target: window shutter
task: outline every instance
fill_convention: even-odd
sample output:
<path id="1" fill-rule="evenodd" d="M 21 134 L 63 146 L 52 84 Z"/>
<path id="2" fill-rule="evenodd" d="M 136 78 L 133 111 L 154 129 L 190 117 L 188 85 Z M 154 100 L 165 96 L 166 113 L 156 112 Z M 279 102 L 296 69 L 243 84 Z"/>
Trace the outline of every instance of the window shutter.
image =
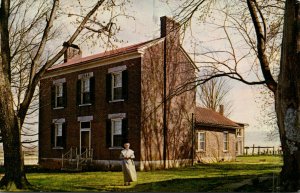
<path id="1" fill-rule="evenodd" d="M 95 98 L 95 77 L 91 77 L 90 80 L 90 100 L 91 104 L 94 104 Z"/>
<path id="2" fill-rule="evenodd" d="M 51 125 L 51 136 L 50 134 L 51 140 L 51 148 L 52 148 L 56 145 L 54 144 L 55 142 L 55 125 L 53 122 Z"/>
<path id="3" fill-rule="evenodd" d="M 108 119 L 106 121 L 106 145 L 107 149 L 109 147 L 111 147 L 111 121 L 112 120 Z"/>
<path id="4" fill-rule="evenodd" d="M 122 145 L 125 143 L 129 142 L 128 139 L 128 119 L 123 119 L 122 122 Z"/>
<path id="5" fill-rule="evenodd" d="M 125 100 L 129 99 L 128 98 L 128 70 L 124 70 L 123 72 L 122 70 L 122 93 L 123 97 L 121 97 Z"/>
<path id="6" fill-rule="evenodd" d="M 66 129 L 67 131 L 67 125 L 68 124 L 64 123 L 62 125 L 62 147 L 65 148 L 66 148 L 66 144 L 67 134 L 66 136 L 67 132 Z"/>
<path id="7" fill-rule="evenodd" d="M 55 91 L 56 93 L 55 87 L 56 89 L 55 85 L 52 85 L 51 88 L 51 107 L 54 108 L 55 108 L 55 93 L 56 95 Z"/>
<path id="8" fill-rule="evenodd" d="M 67 88 L 66 83 L 67 82 L 63 83 L 63 105 L 61 106 L 66 107 L 67 105 Z"/>
<path id="9" fill-rule="evenodd" d="M 107 74 L 106 77 L 106 99 L 108 103 L 112 98 L 111 94 L 112 90 L 111 91 L 112 87 L 112 76 L 111 74 Z"/>
<path id="10" fill-rule="evenodd" d="M 77 105 L 81 104 L 81 80 L 77 80 L 77 84 L 76 95 Z"/>

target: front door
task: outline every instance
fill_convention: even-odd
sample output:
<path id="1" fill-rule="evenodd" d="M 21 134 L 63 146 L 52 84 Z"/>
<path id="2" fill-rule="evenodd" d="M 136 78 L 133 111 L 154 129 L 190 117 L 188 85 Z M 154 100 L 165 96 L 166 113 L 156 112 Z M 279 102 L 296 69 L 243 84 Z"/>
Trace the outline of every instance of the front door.
<path id="1" fill-rule="evenodd" d="M 81 122 L 80 135 L 80 146 L 79 151 L 80 149 L 80 154 L 81 154 L 87 150 L 90 150 L 91 146 L 91 133 L 90 122 Z"/>

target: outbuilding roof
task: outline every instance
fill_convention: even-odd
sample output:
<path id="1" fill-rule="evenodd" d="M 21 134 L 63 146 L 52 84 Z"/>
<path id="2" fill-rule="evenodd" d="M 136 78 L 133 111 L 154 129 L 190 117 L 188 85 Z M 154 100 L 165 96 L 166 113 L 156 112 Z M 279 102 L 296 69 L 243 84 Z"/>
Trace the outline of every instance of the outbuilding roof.
<path id="1" fill-rule="evenodd" d="M 222 128 L 239 128 L 242 127 L 235 122 L 227 118 L 219 113 L 214 111 L 210 109 L 200 107 L 196 107 L 195 116 L 195 121 L 196 125 L 207 126 Z"/>

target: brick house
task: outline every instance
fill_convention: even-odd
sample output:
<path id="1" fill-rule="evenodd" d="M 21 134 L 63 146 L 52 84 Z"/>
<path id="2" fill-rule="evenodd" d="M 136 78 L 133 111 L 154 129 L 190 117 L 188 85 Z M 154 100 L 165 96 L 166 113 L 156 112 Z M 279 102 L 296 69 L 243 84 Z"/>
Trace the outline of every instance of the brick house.
<path id="1" fill-rule="evenodd" d="M 222 106 L 220 112 L 216 112 L 210 109 L 196 107 L 195 114 L 195 136 L 196 140 L 195 147 L 195 161 L 205 163 L 209 162 L 228 161 L 235 160 L 236 155 L 242 155 L 244 147 L 244 127 L 247 125 L 242 123 L 237 123 L 223 116 Z"/>
<path id="2" fill-rule="evenodd" d="M 135 162 L 138 170 L 145 170 L 164 166 L 169 167 L 190 163 L 191 157 L 191 117 L 195 110 L 195 90 L 187 87 L 187 91 L 180 94 L 176 93 L 179 87 L 195 79 L 195 71 L 196 67 L 179 43 L 179 24 L 166 17 L 161 17 L 161 37 L 153 40 L 82 58 L 79 47 L 65 43 L 68 48 L 64 58 L 64 63 L 56 65 L 48 70 L 40 82 L 39 140 L 39 164 L 46 168 L 59 168 L 69 165 L 78 165 L 88 163 L 95 167 L 113 169 L 120 166 L 119 156 L 123 143 L 127 141 L 131 143 L 131 147 L 135 152 Z"/>

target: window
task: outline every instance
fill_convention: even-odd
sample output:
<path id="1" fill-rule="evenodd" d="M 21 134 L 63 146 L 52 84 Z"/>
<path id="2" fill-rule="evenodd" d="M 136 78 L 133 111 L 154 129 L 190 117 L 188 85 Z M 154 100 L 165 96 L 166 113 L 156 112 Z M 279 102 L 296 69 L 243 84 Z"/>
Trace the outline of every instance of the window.
<path id="1" fill-rule="evenodd" d="M 90 99 L 90 79 L 81 79 L 81 104 L 89 104 L 91 102 Z"/>
<path id="2" fill-rule="evenodd" d="M 62 147 L 62 124 L 55 124 L 55 142 L 54 147 Z"/>
<path id="3" fill-rule="evenodd" d="M 205 151 L 206 143 L 205 145 L 206 136 L 204 132 L 198 132 L 198 151 Z"/>
<path id="4" fill-rule="evenodd" d="M 90 121 L 86 121 L 84 122 L 80 122 L 81 130 L 90 130 L 91 126 Z"/>
<path id="5" fill-rule="evenodd" d="M 54 148 L 63 148 L 65 147 L 66 135 L 66 126 L 65 119 L 56 119 L 52 121 L 54 122 L 53 123 L 51 127 L 51 147 Z"/>
<path id="6" fill-rule="evenodd" d="M 128 76 L 128 73 L 126 69 L 128 67 L 124 66 L 117 66 L 119 67 L 110 68 L 108 71 L 108 73 L 106 79 L 106 93 L 107 101 L 110 102 L 123 101 L 127 99 Z"/>
<path id="7" fill-rule="evenodd" d="M 94 81 L 93 73 L 85 73 L 87 74 L 83 74 L 79 75 L 77 83 L 77 101 L 78 105 L 89 105 L 93 104 L 94 100 L 94 91 L 95 87 L 94 85 L 95 79 Z"/>
<path id="8" fill-rule="evenodd" d="M 55 85 L 55 94 L 56 92 L 55 101 L 55 107 L 63 107 L 63 84 L 57 84 L 59 85 Z"/>
<path id="9" fill-rule="evenodd" d="M 112 76 L 112 100 L 116 100 L 123 99 L 122 92 L 122 73 L 120 72 L 116 73 L 113 73 Z"/>
<path id="10" fill-rule="evenodd" d="M 120 113 L 118 114 L 109 114 L 107 121 L 106 134 L 106 146 L 109 148 L 122 148 L 122 147 L 125 142 L 127 142 L 128 136 L 127 119 L 125 118 L 126 114 L 124 113 Z"/>
<path id="11" fill-rule="evenodd" d="M 223 135 L 224 149 L 224 151 L 228 151 L 229 149 L 229 133 L 228 132 L 224 132 Z"/>
<path id="12" fill-rule="evenodd" d="M 122 120 L 120 119 L 116 119 L 118 120 L 111 120 L 111 127 L 112 125 L 111 129 L 112 129 L 111 133 L 112 133 L 111 137 L 111 141 L 112 147 L 122 147 L 123 144 L 121 143 L 123 142 L 122 139 Z"/>
<path id="13" fill-rule="evenodd" d="M 236 135 L 238 136 L 242 136 L 241 131 L 241 129 L 236 129 Z"/>
<path id="14" fill-rule="evenodd" d="M 61 79 L 60 79 L 53 81 L 53 84 L 51 90 L 51 102 L 52 108 L 59 108 L 66 107 L 66 91 L 67 93 L 66 86 L 65 78 Z"/>

